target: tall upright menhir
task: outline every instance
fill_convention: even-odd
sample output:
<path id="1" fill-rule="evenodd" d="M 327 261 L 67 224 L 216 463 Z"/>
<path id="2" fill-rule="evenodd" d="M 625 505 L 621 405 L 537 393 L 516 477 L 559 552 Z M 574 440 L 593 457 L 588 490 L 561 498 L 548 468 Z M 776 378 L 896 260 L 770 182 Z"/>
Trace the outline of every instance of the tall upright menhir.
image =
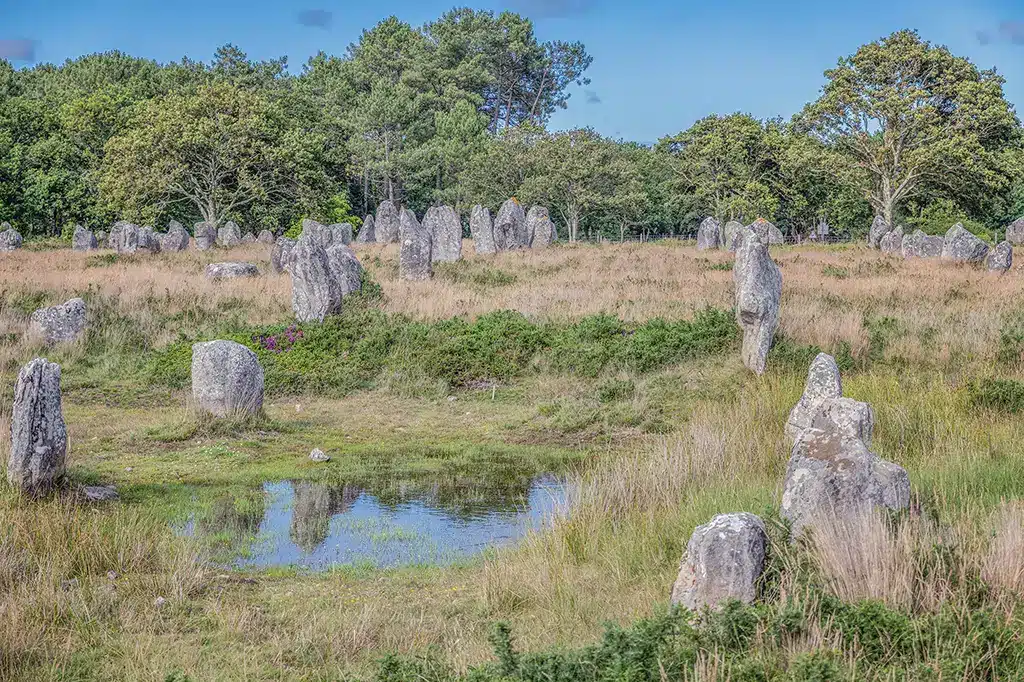
<path id="1" fill-rule="evenodd" d="M 60 381 L 61 369 L 59 365 L 38 357 L 23 367 L 18 376 L 11 419 L 11 447 L 7 468 L 7 476 L 10 483 L 20 491 L 32 494 L 44 493 L 60 482 L 65 472 L 67 448 L 67 434 L 62 409 Z"/>

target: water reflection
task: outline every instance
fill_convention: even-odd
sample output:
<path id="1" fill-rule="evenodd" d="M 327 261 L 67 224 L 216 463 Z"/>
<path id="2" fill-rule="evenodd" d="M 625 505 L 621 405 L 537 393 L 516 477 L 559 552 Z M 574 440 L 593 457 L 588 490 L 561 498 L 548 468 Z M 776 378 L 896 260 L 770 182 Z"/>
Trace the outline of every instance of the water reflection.
<path id="1" fill-rule="evenodd" d="M 320 571 L 333 565 L 367 562 L 382 567 L 424 563 L 445 564 L 477 554 L 489 547 L 507 545 L 565 510 L 566 486 L 560 478 L 548 475 L 536 478 L 521 478 L 498 485 L 470 485 L 462 481 L 402 482 L 369 488 L 356 485 L 299 481 L 269 482 L 240 496 L 236 493 L 216 499 L 202 519 L 194 518 L 185 531 L 206 539 L 215 538 L 221 551 L 214 555 L 223 562 L 250 569 L 292 565 Z"/>

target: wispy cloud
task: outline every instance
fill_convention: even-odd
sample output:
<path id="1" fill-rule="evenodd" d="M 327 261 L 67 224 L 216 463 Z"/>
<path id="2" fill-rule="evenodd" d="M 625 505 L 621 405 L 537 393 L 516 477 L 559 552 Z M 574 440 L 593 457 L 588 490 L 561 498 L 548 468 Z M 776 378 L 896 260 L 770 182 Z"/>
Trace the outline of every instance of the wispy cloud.
<path id="1" fill-rule="evenodd" d="M 35 55 L 35 41 L 24 39 L 0 39 L 0 59 L 4 59 L 12 61 L 34 61 Z"/>
<path id="2" fill-rule="evenodd" d="M 513 10 L 533 19 L 546 18 L 564 18 L 582 14 L 592 9 L 596 5 L 596 0 L 515 0 L 509 4 Z"/>
<path id="3" fill-rule="evenodd" d="M 331 26 L 333 19 L 333 13 L 328 10 L 317 8 L 300 11 L 298 15 L 298 22 L 304 26 L 318 28 L 326 29 Z"/>
<path id="4" fill-rule="evenodd" d="M 584 90 L 585 100 L 587 104 L 601 104 L 602 100 L 597 92 L 588 89 Z"/>
<path id="5" fill-rule="evenodd" d="M 995 43 L 1007 43 L 1024 46 L 1024 21 L 1004 21 L 995 30 L 985 29 L 977 31 L 976 35 L 978 42 L 982 45 L 987 45 Z"/>

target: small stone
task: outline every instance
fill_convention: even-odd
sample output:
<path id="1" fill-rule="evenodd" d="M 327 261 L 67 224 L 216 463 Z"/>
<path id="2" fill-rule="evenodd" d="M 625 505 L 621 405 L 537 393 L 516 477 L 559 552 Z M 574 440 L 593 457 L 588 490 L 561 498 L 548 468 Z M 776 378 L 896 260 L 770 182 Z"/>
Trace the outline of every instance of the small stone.
<path id="1" fill-rule="evenodd" d="M 312 450 L 309 456 L 309 459 L 314 462 L 321 463 L 329 462 L 331 458 L 322 451 L 322 450 L 318 448 Z"/>
<path id="2" fill-rule="evenodd" d="M 698 251 L 711 250 L 715 250 L 719 248 L 722 241 L 722 229 L 720 224 L 714 217 L 708 217 L 703 220 L 698 229 L 696 247 Z"/>
<path id="3" fill-rule="evenodd" d="M 244 262 L 223 262 L 221 263 L 212 263 L 207 266 L 205 272 L 205 278 L 214 280 L 232 279 L 250 277 L 256 277 L 260 274 L 258 268 L 255 264 Z"/>
<path id="4" fill-rule="evenodd" d="M 119 494 L 114 486 L 85 486 L 80 490 L 88 502 L 105 502 L 119 499 Z"/>
<path id="5" fill-rule="evenodd" d="M 387 200 L 378 205 L 375 221 L 375 234 L 377 243 L 392 243 L 399 241 L 400 221 L 399 211 L 391 201 Z"/>
<path id="6" fill-rule="evenodd" d="M 257 241 L 255 236 L 251 233 L 247 233 L 241 237 L 241 243 L 248 245 L 255 244 Z"/>
<path id="7" fill-rule="evenodd" d="M 161 238 L 161 251 L 170 252 L 179 252 L 187 250 L 190 241 L 190 237 L 188 233 L 182 225 L 176 221 L 172 220 L 169 224 L 167 233 Z"/>
<path id="8" fill-rule="evenodd" d="M 139 248 L 139 232 L 140 228 L 134 224 L 123 221 L 118 221 L 111 229 L 108 239 L 108 246 L 120 254 L 133 254 L 137 252 Z"/>
<path id="9" fill-rule="evenodd" d="M 166 604 L 166 600 L 163 596 L 159 596 L 154 599 L 153 603 L 154 607 L 161 608 Z"/>
<path id="10" fill-rule="evenodd" d="M 1002 241 L 991 250 L 985 261 L 986 268 L 990 271 L 995 272 L 1005 273 L 1012 267 L 1013 259 L 1013 248 L 1009 241 Z"/>
<path id="11" fill-rule="evenodd" d="M 217 245 L 223 248 L 232 248 L 238 246 L 242 243 L 241 231 L 238 225 L 232 221 L 229 221 L 217 230 Z"/>
<path id="12" fill-rule="evenodd" d="M 901 254 L 904 232 L 903 225 L 898 227 L 884 235 L 880 240 L 879 245 L 882 252 L 890 254 Z"/>
<path id="13" fill-rule="evenodd" d="M 196 244 L 196 248 L 201 251 L 205 251 L 210 249 L 217 243 L 218 237 L 218 231 L 214 223 L 206 222 L 199 222 L 194 225 L 193 232 Z"/>
<path id="14" fill-rule="evenodd" d="M 736 291 L 736 306 L 738 322 L 743 330 L 742 358 L 745 366 L 757 374 L 763 374 L 774 334 L 778 326 L 782 287 L 781 272 L 768 253 L 768 246 L 762 242 L 753 231 L 747 230 L 737 251 L 733 274 Z"/>
<path id="15" fill-rule="evenodd" d="M 904 258 L 936 258 L 941 256 L 944 246 L 944 238 L 937 236 L 932 236 L 928 235 L 919 229 L 912 233 L 904 236 L 902 243 L 901 251 Z"/>
<path id="16" fill-rule="evenodd" d="M 372 214 L 366 216 L 363 221 L 363 224 L 357 233 L 356 240 L 357 243 L 371 243 L 376 242 L 374 217 Z"/>
<path id="17" fill-rule="evenodd" d="M 529 238 L 526 232 L 526 216 L 524 210 L 516 198 L 510 198 L 501 207 L 494 223 L 494 237 L 496 249 L 500 251 L 529 248 Z"/>
<path id="18" fill-rule="evenodd" d="M 431 261 L 432 242 L 430 233 L 420 225 L 411 210 L 405 209 L 402 213 L 400 227 L 400 240 L 399 275 L 401 279 L 413 281 L 429 280 L 433 276 Z"/>
<path id="19" fill-rule="evenodd" d="M 257 242 L 266 245 L 271 246 L 275 244 L 275 238 L 272 232 L 266 229 L 260 231 L 257 237 Z"/>
<path id="20" fill-rule="evenodd" d="M 23 367 L 19 373 L 16 386 L 10 424 L 11 444 L 7 468 L 8 481 L 18 490 L 32 495 L 46 492 L 62 480 L 65 472 L 67 445 L 67 433 L 62 410 L 60 381 L 61 367 L 42 358 L 36 358 Z"/>
<path id="21" fill-rule="evenodd" d="M 710 522 L 696 528 L 689 540 L 671 596 L 671 603 L 696 611 L 706 608 L 716 609 L 733 599 L 750 605 L 755 600 L 758 581 L 764 571 L 768 539 L 763 521 L 756 515 L 748 513 L 732 513 L 715 516 Z"/>
<path id="22" fill-rule="evenodd" d="M 785 432 L 790 443 L 794 443 L 802 431 L 810 427 L 815 416 L 823 403 L 828 399 L 842 397 L 842 384 L 838 365 L 833 357 L 821 352 L 811 364 L 802 396 L 790 414 L 785 427 Z"/>
<path id="23" fill-rule="evenodd" d="M 262 411 L 264 388 L 264 374 L 256 354 L 248 348 L 233 341 L 219 340 L 193 344 L 192 363 L 192 386 L 193 400 L 197 409 L 221 418 L 226 417 L 258 415 Z"/>
<path id="24" fill-rule="evenodd" d="M 526 232 L 530 248 L 545 248 L 551 245 L 557 238 L 557 231 L 547 208 L 539 206 L 533 206 L 526 215 Z"/>
<path id="25" fill-rule="evenodd" d="M 879 248 L 882 238 L 887 234 L 892 231 L 892 227 L 886 222 L 882 216 L 875 216 L 875 217 L 869 230 L 868 241 L 869 248 L 875 249 Z"/>
<path id="26" fill-rule="evenodd" d="M 1024 244 L 1024 217 L 1022 217 L 1007 226 L 1005 238 L 1012 245 L 1019 245 Z"/>
<path id="27" fill-rule="evenodd" d="M 16 230 L 13 229 L 9 223 L 5 222 L 0 225 L 0 252 L 10 252 L 21 248 L 23 241 L 21 234 Z"/>
<path id="28" fill-rule="evenodd" d="M 95 250 L 98 248 L 98 242 L 96 237 L 93 232 L 80 225 L 76 225 L 72 239 L 72 250 L 81 252 Z"/>
<path id="29" fill-rule="evenodd" d="M 118 579 L 119 575 L 116 571 L 110 570 L 107 572 L 107 576 L 109 580 L 114 581 Z"/>
<path id="30" fill-rule="evenodd" d="M 53 345 L 58 343 L 73 342 L 82 336 L 86 327 L 86 303 L 80 298 L 74 298 L 60 305 L 37 310 L 31 315 L 29 330 L 31 334 L 43 339 L 46 344 Z"/>
<path id="31" fill-rule="evenodd" d="M 470 218 L 470 231 L 475 253 L 479 255 L 484 254 L 492 254 L 496 252 L 493 222 L 490 210 L 480 205 L 475 205 L 472 210 Z"/>
<path id="32" fill-rule="evenodd" d="M 979 264 L 984 263 L 989 251 L 989 246 L 982 240 L 965 229 L 962 224 L 956 223 L 945 235 L 942 253 L 942 258 L 956 262 Z"/>
<path id="33" fill-rule="evenodd" d="M 139 227 L 138 234 L 138 250 L 153 254 L 160 253 L 160 239 L 153 228 L 149 226 Z"/>

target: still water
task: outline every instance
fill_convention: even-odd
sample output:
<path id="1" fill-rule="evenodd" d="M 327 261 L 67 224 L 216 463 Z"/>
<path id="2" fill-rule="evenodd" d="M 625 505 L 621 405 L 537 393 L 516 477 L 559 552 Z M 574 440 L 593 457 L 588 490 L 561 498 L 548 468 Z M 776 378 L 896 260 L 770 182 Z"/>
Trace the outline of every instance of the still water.
<path id="1" fill-rule="evenodd" d="M 318 571 L 337 565 L 356 564 L 390 567 L 418 564 L 444 565 L 475 556 L 488 548 L 505 546 L 565 513 L 567 490 L 564 480 L 551 474 L 510 484 L 485 486 L 452 485 L 438 482 L 394 486 L 373 490 L 361 486 L 300 481 L 267 482 L 259 489 L 216 499 L 209 510 L 190 518 L 183 531 L 206 541 L 215 548 L 214 559 L 223 564 L 252 569 L 288 566 Z"/>

